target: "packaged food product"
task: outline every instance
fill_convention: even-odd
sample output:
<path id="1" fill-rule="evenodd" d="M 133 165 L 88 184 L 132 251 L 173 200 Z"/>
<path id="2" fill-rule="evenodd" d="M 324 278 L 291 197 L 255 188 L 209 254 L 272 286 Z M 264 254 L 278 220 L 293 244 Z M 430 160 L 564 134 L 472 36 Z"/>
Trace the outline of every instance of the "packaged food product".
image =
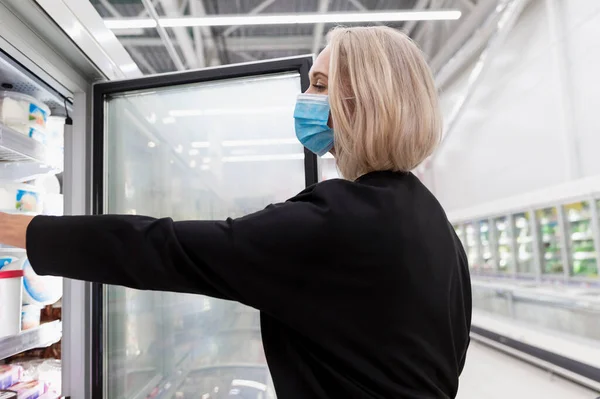
<path id="1" fill-rule="evenodd" d="M 13 391 L 5 390 L 0 390 L 0 399 L 18 399 L 17 393 Z"/>
<path id="2" fill-rule="evenodd" d="M 0 270 L 6 270 L 9 265 L 17 260 L 17 258 L 16 257 L 8 256 L 0 256 Z"/>
<path id="3" fill-rule="evenodd" d="M 61 391 L 62 376 L 61 371 L 61 361 L 57 359 L 50 359 L 44 361 L 38 368 L 39 380 L 44 382 L 49 390 L 59 392 Z"/>
<path id="4" fill-rule="evenodd" d="M 43 362 L 43 360 L 39 359 L 33 359 L 31 360 L 19 362 L 15 364 L 19 366 L 23 369 L 22 377 L 20 381 L 28 381 L 41 380 L 39 377 L 39 373 L 38 369 Z"/>
<path id="5" fill-rule="evenodd" d="M 38 276 L 33 269 L 28 259 L 25 259 L 23 267 L 24 276 L 23 279 L 23 305 L 35 305 L 43 307 L 44 306 L 53 304 L 62 298 L 62 286 L 63 282 L 62 278 L 53 276 Z"/>
<path id="6" fill-rule="evenodd" d="M 42 205 L 43 191 L 38 187 L 32 185 L 8 183 L 0 183 L 0 210 L 11 212 L 31 212 L 38 213 L 42 212 Z"/>
<path id="7" fill-rule="evenodd" d="M 17 92 L 9 91 L 0 91 L 0 122 L 24 134 L 29 134 L 30 128 L 40 128 L 45 129 L 47 120 L 50 115 L 50 109 L 44 104 L 32 97 Z"/>
<path id="8" fill-rule="evenodd" d="M 6 389 L 17 383 L 21 380 L 23 373 L 23 368 L 18 365 L 0 365 L 0 389 Z"/>
<path id="9" fill-rule="evenodd" d="M 0 337 L 14 335 L 20 333 L 21 305 L 21 299 L 24 274 L 22 270 L 8 270 L 6 271 L 0 271 Z"/>
<path id="10" fill-rule="evenodd" d="M 31 381 L 25 382 L 18 383 L 10 387 L 9 390 L 16 392 L 19 399 L 37 399 L 46 392 L 46 387 L 44 383 L 39 381 Z"/>
<path id="11" fill-rule="evenodd" d="M 40 326 L 41 320 L 41 310 L 42 310 L 39 306 L 35 305 L 22 305 L 22 312 L 21 327 L 22 331 L 32 329 Z"/>

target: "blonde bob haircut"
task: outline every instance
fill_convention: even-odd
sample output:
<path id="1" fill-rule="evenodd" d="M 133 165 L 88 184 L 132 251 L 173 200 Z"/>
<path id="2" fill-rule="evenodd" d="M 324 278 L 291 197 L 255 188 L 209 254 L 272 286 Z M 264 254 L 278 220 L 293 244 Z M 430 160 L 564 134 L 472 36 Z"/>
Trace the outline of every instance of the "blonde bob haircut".
<path id="1" fill-rule="evenodd" d="M 411 171 L 429 156 L 435 149 L 441 138 L 442 125 L 436 90 L 431 72 L 421 52 L 408 36 L 395 29 L 379 27 L 335 28 L 329 32 L 330 64 L 329 68 L 328 91 L 334 134 L 335 155 L 337 166 L 344 178 L 354 180 L 364 174 L 375 171 Z"/>

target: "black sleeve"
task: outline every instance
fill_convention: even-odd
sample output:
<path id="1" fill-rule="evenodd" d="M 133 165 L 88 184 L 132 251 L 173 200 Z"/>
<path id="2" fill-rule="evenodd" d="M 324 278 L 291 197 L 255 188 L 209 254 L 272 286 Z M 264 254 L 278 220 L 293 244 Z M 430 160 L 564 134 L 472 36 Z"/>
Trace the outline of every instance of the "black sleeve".
<path id="1" fill-rule="evenodd" d="M 233 300 L 264 310 L 286 305 L 277 303 L 280 296 L 291 295 L 310 280 L 310 261 L 326 240 L 327 231 L 324 205 L 308 201 L 284 203 L 236 220 L 216 221 L 193 221 L 175 222 L 170 219 L 159 219 L 137 216 L 79 216 L 53 217 L 41 216 L 34 218 L 27 231 L 27 249 L 30 262 L 35 271 L 42 275 L 57 275 L 75 279 L 127 286 L 138 289 L 195 293 Z"/>

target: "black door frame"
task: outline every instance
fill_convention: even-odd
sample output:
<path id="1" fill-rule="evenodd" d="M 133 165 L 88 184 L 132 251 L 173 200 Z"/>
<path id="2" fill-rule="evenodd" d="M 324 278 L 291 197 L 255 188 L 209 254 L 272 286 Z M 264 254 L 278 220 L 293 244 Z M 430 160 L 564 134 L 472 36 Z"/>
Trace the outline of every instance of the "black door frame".
<path id="1" fill-rule="evenodd" d="M 302 93 L 310 87 L 309 73 L 313 60 L 312 56 L 301 56 L 218 67 L 125 80 L 98 83 L 93 86 L 92 93 L 93 120 L 92 129 L 92 214 L 98 215 L 104 213 L 104 173 L 105 139 L 104 134 L 105 112 L 105 100 L 108 95 L 133 91 L 148 90 L 204 82 L 274 74 L 288 72 L 298 72 L 300 76 Z M 104 355 L 103 284 L 93 283 L 92 288 L 91 335 L 91 389 L 92 399 L 104 399 Z M 317 156 L 305 149 L 304 169 L 305 173 L 305 183 L 307 187 L 318 182 L 318 173 Z"/>

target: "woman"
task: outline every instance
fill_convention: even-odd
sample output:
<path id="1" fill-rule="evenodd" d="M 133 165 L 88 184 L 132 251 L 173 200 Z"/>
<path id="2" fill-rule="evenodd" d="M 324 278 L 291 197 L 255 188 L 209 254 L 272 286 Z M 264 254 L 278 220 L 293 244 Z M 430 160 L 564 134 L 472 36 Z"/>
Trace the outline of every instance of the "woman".
<path id="1" fill-rule="evenodd" d="M 312 186 L 286 202 L 236 220 L 176 222 L 136 216 L 29 217 L 1 215 L 0 242 L 27 248 L 31 264 L 39 274 L 54 275 L 144 289 L 195 293 L 239 301 L 260 310 L 265 351 L 279 398 L 455 398 L 469 340 L 471 305 L 469 276 L 465 254 L 444 212 L 432 194 L 409 172 L 433 152 L 440 138 L 440 115 L 432 76 L 419 50 L 404 34 L 386 27 L 334 29 L 328 46 L 316 60 L 310 74 L 311 88 L 299 97 L 295 113 L 297 137 L 310 150 L 320 155 L 332 150 L 344 179 L 331 180 Z"/>

